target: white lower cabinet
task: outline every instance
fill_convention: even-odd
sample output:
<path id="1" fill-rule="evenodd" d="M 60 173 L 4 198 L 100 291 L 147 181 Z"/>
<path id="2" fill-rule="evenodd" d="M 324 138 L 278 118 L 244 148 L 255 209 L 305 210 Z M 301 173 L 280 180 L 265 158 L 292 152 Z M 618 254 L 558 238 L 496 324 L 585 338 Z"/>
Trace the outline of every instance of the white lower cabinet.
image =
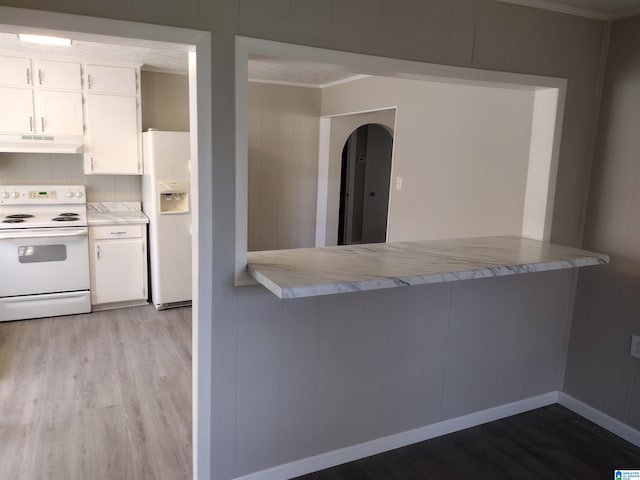
<path id="1" fill-rule="evenodd" d="M 146 225 L 118 225 L 94 226 L 90 227 L 91 300 L 92 305 L 105 306 L 122 304 L 129 305 L 147 303 L 147 288 L 148 279 L 147 270 L 147 254 Z"/>

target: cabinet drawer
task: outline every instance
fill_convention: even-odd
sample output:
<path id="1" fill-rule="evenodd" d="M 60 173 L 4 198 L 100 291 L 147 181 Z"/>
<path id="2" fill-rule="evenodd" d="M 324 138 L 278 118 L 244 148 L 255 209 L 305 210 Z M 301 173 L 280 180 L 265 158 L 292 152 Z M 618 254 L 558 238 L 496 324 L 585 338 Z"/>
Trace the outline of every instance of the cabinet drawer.
<path id="1" fill-rule="evenodd" d="M 134 238 L 142 238 L 144 231 L 144 225 L 109 225 L 107 226 L 94 226 L 90 229 L 92 238 L 97 240 L 100 239 L 111 239 Z"/>

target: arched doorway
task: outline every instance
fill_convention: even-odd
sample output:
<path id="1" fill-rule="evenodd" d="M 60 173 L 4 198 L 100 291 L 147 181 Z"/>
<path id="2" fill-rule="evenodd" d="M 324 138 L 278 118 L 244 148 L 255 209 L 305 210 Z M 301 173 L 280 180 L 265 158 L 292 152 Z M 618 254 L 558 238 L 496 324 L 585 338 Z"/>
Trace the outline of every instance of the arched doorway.
<path id="1" fill-rule="evenodd" d="M 342 158 L 338 236 L 338 245 L 344 245 L 364 243 L 381 243 L 386 241 L 387 219 L 390 184 L 393 138 L 389 130 L 380 124 L 367 124 L 358 128 L 350 135 L 343 148 Z"/>

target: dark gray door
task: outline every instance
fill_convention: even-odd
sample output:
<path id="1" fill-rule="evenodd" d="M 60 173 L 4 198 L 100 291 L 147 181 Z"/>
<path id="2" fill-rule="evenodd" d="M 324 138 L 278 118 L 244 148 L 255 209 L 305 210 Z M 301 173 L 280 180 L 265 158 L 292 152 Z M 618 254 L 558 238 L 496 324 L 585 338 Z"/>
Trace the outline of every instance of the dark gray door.
<path id="1" fill-rule="evenodd" d="M 375 124 L 371 124 L 360 127 L 352 133 L 344 147 L 341 188 L 340 222 L 338 244 L 379 243 L 386 241 L 387 218 L 391 168 L 393 137 L 385 127 Z"/>

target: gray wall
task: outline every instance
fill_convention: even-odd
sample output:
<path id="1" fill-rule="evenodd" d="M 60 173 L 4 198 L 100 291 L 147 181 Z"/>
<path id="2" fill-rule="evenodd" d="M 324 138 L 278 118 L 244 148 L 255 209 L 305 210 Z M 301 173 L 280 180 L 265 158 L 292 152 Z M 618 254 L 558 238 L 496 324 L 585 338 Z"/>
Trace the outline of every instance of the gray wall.
<path id="1" fill-rule="evenodd" d="M 234 34 L 238 34 L 362 53 L 524 73 L 569 77 L 569 82 L 552 237 L 560 243 L 579 244 L 582 209 L 589 169 L 599 57 L 605 28 L 604 22 L 487 0 L 186 0 L 177 2 L 70 0 L 54 4 L 40 0 L 0 0 L 3 4 L 203 29 L 212 32 L 213 159 L 199 159 L 212 162 L 212 204 L 201 204 L 199 224 L 213 235 L 212 245 L 204 245 L 211 253 L 212 264 L 201 264 L 201 279 L 212 277 L 211 296 L 199 299 L 212 306 L 213 318 L 199 318 L 203 325 L 211 323 L 212 365 L 200 365 L 213 379 L 212 460 L 213 480 L 222 480 L 297 458 L 431 422 L 438 414 L 457 415 L 557 388 L 562 359 L 557 355 L 558 325 L 567 321 L 572 274 L 565 272 L 509 277 L 441 286 L 375 292 L 298 301 L 280 301 L 260 287 L 234 288 Z M 425 368 L 444 359 L 416 361 L 431 351 L 420 347 L 434 335 L 427 327 L 437 330 L 452 321 L 448 344 L 469 345 L 466 353 L 451 356 L 444 367 Z M 439 392 L 465 392 L 453 401 L 451 396 L 442 397 L 442 407 L 425 405 L 414 389 L 438 382 L 429 378 L 444 370 L 449 383 Z M 362 422 L 355 432 L 345 430 L 353 418 Z M 387 345 L 388 357 L 379 358 L 380 345 Z M 431 314 L 423 315 L 427 291 Z M 484 340 L 477 345 L 470 332 L 481 334 Z M 528 338 L 548 339 L 521 343 L 525 331 Z M 447 304 L 451 298 L 452 318 L 447 320 Z M 387 371 L 385 384 L 380 382 L 381 368 Z M 383 411 L 384 427 L 374 415 Z M 513 351 L 509 346 L 518 343 L 525 348 Z M 499 366 L 500 376 L 494 376 L 493 366 Z M 387 321 L 388 329 L 373 324 Z"/>
<path id="2" fill-rule="evenodd" d="M 248 90 L 248 187 L 249 192 L 248 207 L 248 251 L 309 247 L 314 246 L 318 160 L 320 99 L 321 89 L 266 84 L 250 82 Z"/>
<path id="3" fill-rule="evenodd" d="M 630 334 L 640 335 L 640 146 L 638 134 L 640 120 L 640 16 L 613 23 L 602 110 L 585 237 L 585 247 L 607 253 L 611 256 L 611 265 L 603 269 L 587 270 L 580 273 L 566 382 L 566 392 L 635 428 L 640 430 L 640 361 L 629 356 Z"/>

